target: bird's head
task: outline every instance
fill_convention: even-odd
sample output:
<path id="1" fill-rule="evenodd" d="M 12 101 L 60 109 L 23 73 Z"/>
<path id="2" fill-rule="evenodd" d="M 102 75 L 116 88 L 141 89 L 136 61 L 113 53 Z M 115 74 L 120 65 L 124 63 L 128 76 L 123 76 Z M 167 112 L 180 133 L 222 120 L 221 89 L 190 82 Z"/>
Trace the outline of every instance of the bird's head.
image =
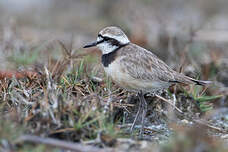
<path id="1" fill-rule="evenodd" d="M 102 54 L 107 54 L 122 46 L 127 44 L 131 42 L 129 40 L 128 38 L 123 31 L 119 28 L 114 26 L 109 26 L 111 27 L 107 27 L 101 30 L 98 34 L 97 40 L 94 42 L 84 46 L 84 48 L 87 48 L 91 47 L 96 46 L 102 51 Z"/>

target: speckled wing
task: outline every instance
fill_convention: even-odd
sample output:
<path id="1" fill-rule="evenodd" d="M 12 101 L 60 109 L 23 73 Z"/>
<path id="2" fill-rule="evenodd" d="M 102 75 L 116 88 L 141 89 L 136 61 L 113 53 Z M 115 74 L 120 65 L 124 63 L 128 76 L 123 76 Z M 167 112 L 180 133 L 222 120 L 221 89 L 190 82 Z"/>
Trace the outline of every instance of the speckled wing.
<path id="1" fill-rule="evenodd" d="M 125 72 L 126 72 L 134 78 L 137 79 L 149 81 L 173 82 L 176 82 L 175 78 L 176 72 L 174 71 L 154 54 L 141 47 L 131 43 L 120 51 L 122 57 L 120 61 L 121 66 Z"/>

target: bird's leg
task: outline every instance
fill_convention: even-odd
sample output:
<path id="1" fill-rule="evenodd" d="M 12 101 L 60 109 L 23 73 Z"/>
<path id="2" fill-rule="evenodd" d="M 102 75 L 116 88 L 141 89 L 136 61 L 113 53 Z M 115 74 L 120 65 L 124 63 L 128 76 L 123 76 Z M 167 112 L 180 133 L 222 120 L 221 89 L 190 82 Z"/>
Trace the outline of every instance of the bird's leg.
<path id="1" fill-rule="evenodd" d="M 142 118 L 141 123 L 140 136 L 142 136 L 144 131 L 144 123 L 146 122 L 144 122 L 147 110 L 147 103 L 144 97 L 144 95 L 141 91 L 139 94 L 139 100 L 141 100 L 140 103 L 141 101 L 142 109 L 142 116 L 141 120 Z"/>
<path id="2" fill-rule="evenodd" d="M 131 127 L 130 132 L 132 133 L 133 130 L 135 126 L 137 120 L 139 116 L 140 112 L 142 109 L 142 103 L 140 99 L 139 107 L 136 115 L 133 123 Z M 139 99 L 140 97 L 139 92 L 138 94 Z"/>

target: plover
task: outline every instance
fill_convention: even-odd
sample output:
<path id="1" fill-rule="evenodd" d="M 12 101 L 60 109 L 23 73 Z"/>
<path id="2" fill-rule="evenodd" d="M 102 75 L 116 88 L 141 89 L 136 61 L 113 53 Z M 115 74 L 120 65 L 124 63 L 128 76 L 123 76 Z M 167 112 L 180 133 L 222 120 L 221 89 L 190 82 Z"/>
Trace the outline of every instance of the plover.
<path id="1" fill-rule="evenodd" d="M 130 42 L 128 38 L 123 31 L 119 28 L 114 26 L 103 28 L 99 33 L 96 41 L 83 47 L 86 48 L 97 46 L 102 52 L 102 63 L 105 71 L 107 75 L 111 77 L 113 81 L 117 83 L 121 87 L 128 89 L 126 90 L 137 92 L 140 102 L 137 114 L 131 127 L 131 131 L 133 130 L 136 122 L 140 113 L 142 113 L 142 116 L 140 134 L 141 136 L 143 133 L 144 123 L 144 119 L 146 115 L 147 109 L 147 104 L 143 94 L 148 93 L 155 93 L 161 90 L 167 89 L 170 86 L 177 83 L 192 84 L 201 85 L 205 85 L 210 83 L 210 81 L 202 81 L 191 78 L 184 75 L 175 71 L 171 68 L 164 62 L 158 58 L 155 54 L 135 44 Z"/>

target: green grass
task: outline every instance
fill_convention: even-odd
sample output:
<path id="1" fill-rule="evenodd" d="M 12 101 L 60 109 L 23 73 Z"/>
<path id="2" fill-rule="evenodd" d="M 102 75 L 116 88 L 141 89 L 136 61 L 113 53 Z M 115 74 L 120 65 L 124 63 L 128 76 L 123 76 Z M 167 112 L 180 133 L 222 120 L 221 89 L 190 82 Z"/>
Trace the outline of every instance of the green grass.
<path id="1" fill-rule="evenodd" d="M 195 85 L 192 90 L 194 91 L 189 92 L 183 89 L 184 92 L 186 96 L 193 98 L 194 100 L 198 102 L 199 107 L 202 112 L 204 112 L 209 111 L 213 109 L 213 106 L 212 101 L 216 101 L 215 100 L 222 97 L 224 95 L 214 95 L 210 96 L 206 95 L 205 90 L 202 89 L 205 89 L 201 86 L 197 86 Z"/>
<path id="2" fill-rule="evenodd" d="M 31 51 L 17 52 L 8 57 L 8 60 L 14 63 L 15 63 L 16 66 L 22 65 L 26 66 L 24 65 L 30 65 L 34 63 L 39 60 L 39 56 L 40 52 L 35 50 L 33 51 L 32 49 Z"/>

